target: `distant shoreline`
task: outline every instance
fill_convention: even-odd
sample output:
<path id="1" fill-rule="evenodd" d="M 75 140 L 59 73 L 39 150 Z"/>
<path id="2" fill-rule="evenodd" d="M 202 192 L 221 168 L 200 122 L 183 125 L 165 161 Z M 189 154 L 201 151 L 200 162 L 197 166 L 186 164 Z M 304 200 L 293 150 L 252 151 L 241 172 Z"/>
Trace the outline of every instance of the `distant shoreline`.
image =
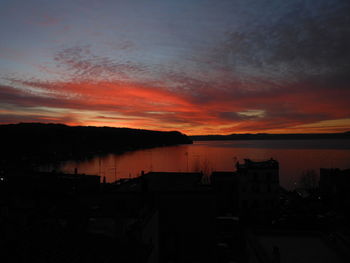
<path id="1" fill-rule="evenodd" d="M 304 140 L 327 139 L 350 139 L 350 132 L 346 132 L 342 133 L 328 133 L 306 134 L 242 134 L 220 135 L 198 135 L 190 136 L 188 137 L 194 141 L 202 141 L 237 140 Z"/>

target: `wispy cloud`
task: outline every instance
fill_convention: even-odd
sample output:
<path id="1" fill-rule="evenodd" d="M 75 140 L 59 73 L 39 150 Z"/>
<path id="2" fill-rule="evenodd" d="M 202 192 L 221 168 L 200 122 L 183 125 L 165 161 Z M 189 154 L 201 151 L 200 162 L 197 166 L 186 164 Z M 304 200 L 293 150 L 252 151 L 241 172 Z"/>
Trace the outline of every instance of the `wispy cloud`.
<path id="1" fill-rule="evenodd" d="M 54 60 L 56 63 L 57 67 L 64 69 L 67 75 L 73 78 L 87 80 L 87 79 L 91 80 L 122 79 L 126 79 L 130 78 L 130 75 L 141 74 L 145 71 L 147 67 L 142 65 L 138 65 L 130 61 L 117 61 L 108 57 L 97 56 L 93 54 L 88 46 L 74 46 L 76 47 L 66 48 L 56 53 Z"/>
<path id="2" fill-rule="evenodd" d="M 90 28 L 90 19 L 74 19 L 75 5 L 66 4 L 69 15 L 62 11 L 57 13 L 51 8 L 43 8 L 35 23 L 41 26 L 31 28 L 26 49 L 26 66 L 20 63 L 24 51 L 4 41 L 0 49 L 7 53 L 0 56 L 8 61 L 0 64 L 10 75 L 0 75 L 0 115 L 2 123 L 24 121 L 62 122 L 74 124 L 124 126 L 158 129 L 175 129 L 192 134 L 273 131 L 283 132 L 304 130 L 309 131 L 320 130 L 323 123 L 326 131 L 339 131 L 348 129 L 350 86 L 350 22 L 349 18 L 350 4 L 344 0 L 329 1 L 328 0 L 292 1 L 269 1 L 268 5 L 258 1 L 223 1 L 219 3 L 209 2 L 200 8 L 190 1 L 189 5 L 161 3 L 150 16 L 153 9 L 138 3 L 140 17 L 135 17 L 133 2 L 124 6 L 126 14 L 120 14 L 117 20 L 110 10 L 103 9 L 104 5 L 96 2 L 99 11 L 78 5 L 80 11 L 96 19 L 96 27 Z M 47 25 L 70 29 L 46 47 L 39 46 L 50 37 L 58 37 L 45 29 Z M 8 42 L 20 43 L 7 28 L 0 27 Z M 83 24 L 85 31 L 81 40 L 73 35 Z M 32 9 L 27 17 L 22 9 L 22 14 L 28 21 L 35 13 Z M 189 10 L 198 10 L 194 17 L 190 15 Z M 8 62 L 13 62 L 12 71 L 8 67 Z M 37 50 L 37 54 L 31 55 L 29 50 Z M 22 30 L 21 25 L 9 20 Z M 110 4 L 114 9 L 118 4 Z M 134 20 L 128 18 L 132 13 Z"/>

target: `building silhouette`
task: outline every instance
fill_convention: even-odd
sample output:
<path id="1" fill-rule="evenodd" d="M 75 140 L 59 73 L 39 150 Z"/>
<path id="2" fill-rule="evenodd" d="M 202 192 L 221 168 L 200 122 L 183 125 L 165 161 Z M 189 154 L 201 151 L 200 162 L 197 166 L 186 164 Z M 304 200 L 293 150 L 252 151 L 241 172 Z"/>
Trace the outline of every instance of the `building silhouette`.
<path id="1" fill-rule="evenodd" d="M 350 194 L 349 190 L 350 182 L 350 169 L 340 170 L 342 169 L 334 168 L 329 169 L 321 168 L 320 171 L 320 179 L 319 183 L 320 193 L 322 199 L 326 205 L 333 209 L 339 210 L 344 212 L 348 215 L 350 215 Z"/>
<path id="2" fill-rule="evenodd" d="M 246 158 L 242 164 L 238 162 L 236 164 L 238 180 L 238 194 L 240 215 L 244 218 L 249 219 L 257 219 L 265 220 L 269 219 L 278 211 L 279 201 L 279 163 L 275 160 L 271 158 L 271 160 L 256 162 Z"/>

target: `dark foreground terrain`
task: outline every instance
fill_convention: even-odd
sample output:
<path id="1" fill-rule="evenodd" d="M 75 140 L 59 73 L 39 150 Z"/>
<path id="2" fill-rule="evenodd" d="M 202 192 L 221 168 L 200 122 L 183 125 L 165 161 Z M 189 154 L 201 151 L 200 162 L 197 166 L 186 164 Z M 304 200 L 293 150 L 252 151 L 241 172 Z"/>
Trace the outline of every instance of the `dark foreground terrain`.
<path id="1" fill-rule="evenodd" d="M 278 166 L 277 161 L 253 162 L 248 160 L 243 164 L 237 164 L 237 170 L 230 172 L 213 172 L 209 181 L 204 179 L 201 173 L 150 172 L 137 178 L 121 180 L 113 183 L 101 183 L 100 177 L 80 174 L 72 174 L 32 172 L 9 172 L 0 174 L 0 236 L 1 262 L 65 262 L 69 263 L 78 262 L 84 263 L 91 262 L 155 263 L 166 262 L 189 263 L 224 263 L 239 262 L 244 263 L 307 262 L 350 262 L 349 193 L 345 185 L 349 185 L 349 170 L 323 169 L 319 186 L 288 192 L 279 187 Z"/>
<path id="2" fill-rule="evenodd" d="M 111 152 L 118 152 L 149 147 L 185 143 L 191 143 L 188 137 L 178 132 L 158 132 L 142 130 L 87 127 L 72 127 L 54 124 L 20 124 L 0 126 L 3 143 L 1 150 L 0 177 L 0 262 L 73 262 L 87 263 L 92 262 L 158 263 L 165 262 L 190 263 L 224 263 L 239 262 L 244 263 L 307 262 L 350 262 L 350 197 L 348 189 L 350 184 L 350 169 L 320 169 L 320 182 L 313 182 L 312 173 L 305 177 L 304 188 L 287 191 L 280 187 L 279 173 L 280 163 L 276 160 L 254 161 L 246 158 L 243 163 L 236 162 L 236 171 L 213 171 L 210 176 L 199 172 L 142 172 L 140 177 L 107 183 L 99 176 L 80 174 L 66 174 L 54 172 L 37 172 L 34 168 L 41 163 Z"/>

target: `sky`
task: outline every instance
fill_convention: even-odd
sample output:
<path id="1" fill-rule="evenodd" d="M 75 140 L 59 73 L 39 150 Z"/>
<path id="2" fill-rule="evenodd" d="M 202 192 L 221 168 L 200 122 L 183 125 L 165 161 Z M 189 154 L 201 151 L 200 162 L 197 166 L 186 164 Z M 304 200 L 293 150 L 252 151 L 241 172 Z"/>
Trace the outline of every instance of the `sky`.
<path id="1" fill-rule="evenodd" d="M 205 134 L 258 133 L 301 133 L 342 132 L 350 130 L 350 2 L 346 0 L 168 0 L 59 0 L 0 0 L 0 124 L 24 122 L 63 123 L 70 125 L 83 125 L 124 127 L 159 130 L 177 130 L 190 135 Z"/>

